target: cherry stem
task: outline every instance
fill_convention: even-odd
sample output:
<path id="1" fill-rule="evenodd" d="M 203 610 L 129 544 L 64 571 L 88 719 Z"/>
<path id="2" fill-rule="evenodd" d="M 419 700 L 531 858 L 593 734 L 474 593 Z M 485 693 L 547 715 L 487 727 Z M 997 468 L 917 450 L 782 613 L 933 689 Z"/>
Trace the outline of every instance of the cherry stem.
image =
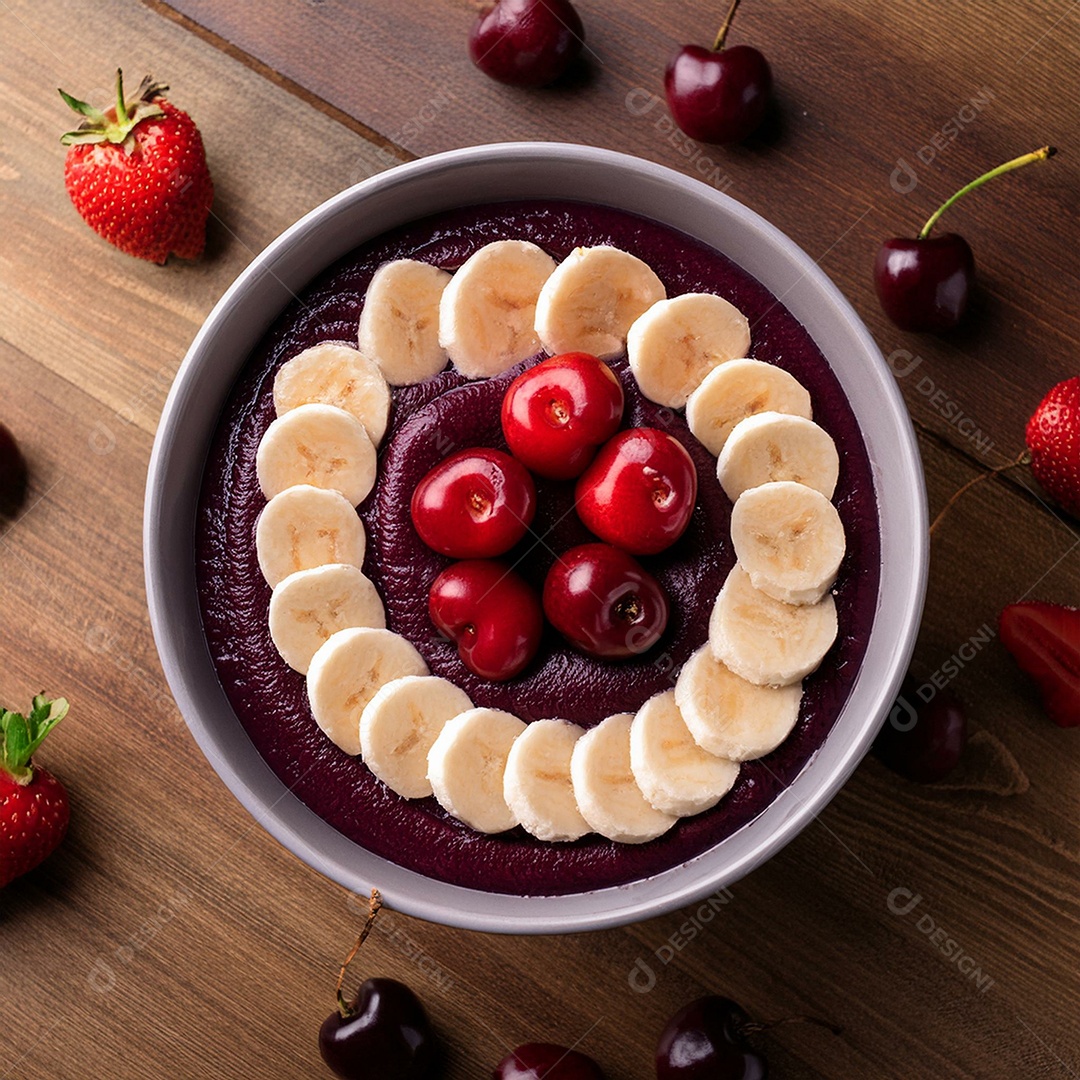
<path id="1" fill-rule="evenodd" d="M 723 23 L 718 32 L 712 48 L 714 52 L 722 49 L 731 25 L 741 0 L 733 0 Z"/>
<path id="2" fill-rule="evenodd" d="M 835 1024 L 819 1017 L 803 1015 L 770 1021 L 747 1021 L 739 1025 L 740 1032 L 749 1035 L 761 1034 L 775 1028 L 795 1023 L 811 1023 L 825 1028 L 835 1035 L 840 1035 L 843 1029 Z"/>
<path id="3" fill-rule="evenodd" d="M 343 1019 L 347 1019 L 355 1014 L 359 1003 L 359 992 L 351 1003 L 347 1003 L 342 993 L 342 989 L 347 969 L 366 939 L 371 930 L 377 915 L 382 906 L 382 899 L 378 889 L 372 888 L 369 903 L 369 911 L 364 925 L 358 937 L 344 961 L 339 972 L 336 988 L 337 1007 Z"/>
<path id="4" fill-rule="evenodd" d="M 966 483 L 953 494 L 931 524 L 929 528 L 929 535 L 932 536 L 939 525 L 954 505 L 968 490 L 992 476 L 1000 474 L 1019 466 L 1030 464 L 1032 455 L 1026 450 L 1014 460 L 986 471 Z"/>
<path id="5" fill-rule="evenodd" d="M 960 189 L 936 210 L 927 221 L 918 235 L 918 239 L 925 239 L 942 214 L 963 196 L 993 178 L 1035 162 L 1049 159 L 1057 152 L 1053 146 L 1045 146 L 1011 160 L 987 172 Z"/>

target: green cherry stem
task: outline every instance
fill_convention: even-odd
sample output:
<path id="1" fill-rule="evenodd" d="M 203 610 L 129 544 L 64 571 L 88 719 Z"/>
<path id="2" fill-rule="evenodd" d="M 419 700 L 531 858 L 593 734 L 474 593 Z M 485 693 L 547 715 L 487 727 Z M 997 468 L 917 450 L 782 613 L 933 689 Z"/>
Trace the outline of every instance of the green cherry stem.
<path id="1" fill-rule="evenodd" d="M 741 0 L 732 0 L 731 5 L 715 39 L 712 49 L 715 53 L 722 49 L 731 25 Z"/>
<path id="2" fill-rule="evenodd" d="M 990 180 L 994 178 L 1037 161 L 1047 160 L 1057 152 L 1053 146 L 1046 146 L 1011 160 L 987 172 L 963 187 L 942 204 L 929 218 L 918 235 L 918 240 L 926 239 L 941 215 L 963 196 Z"/>
<path id="3" fill-rule="evenodd" d="M 356 1014 L 358 1003 L 358 997 L 350 1003 L 345 1000 L 342 989 L 347 969 L 369 934 L 382 904 L 382 899 L 378 889 L 372 888 L 369 900 L 369 911 L 364 925 L 352 948 L 341 966 L 336 987 L 336 999 L 339 1012 L 343 1019 L 347 1019 Z"/>

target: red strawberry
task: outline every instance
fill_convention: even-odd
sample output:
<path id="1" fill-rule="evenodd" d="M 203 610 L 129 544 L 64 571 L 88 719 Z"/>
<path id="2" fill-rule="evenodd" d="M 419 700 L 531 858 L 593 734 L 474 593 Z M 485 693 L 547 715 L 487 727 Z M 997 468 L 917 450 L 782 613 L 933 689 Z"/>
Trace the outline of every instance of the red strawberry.
<path id="1" fill-rule="evenodd" d="M 42 695 L 36 695 L 29 718 L 0 708 L 0 858 L 0 888 L 41 863 L 63 840 L 69 821 L 68 795 L 60 782 L 42 768 L 31 765 L 31 757 L 51 730 L 68 712 L 68 702 L 62 698 L 51 701 Z"/>
<path id="2" fill-rule="evenodd" d="M 1052 388 L 1032 415 L 1026 430 L 1026 442 L 1032 457 L 1032 471 L 1036 479 L 1048 494 L 1068 513 L 1080 518 L 1080 375 L 1064 381 Z"/>
<path id="3" fill-rule="evenodd" d="M 1000 618 L 1000 637 L 1022 670 L 1033 678 L 1040 688 L 1046 712 L 1059 727 L 1080 726 L 1080 609 L 1033 601 L 1014 604 L 1004 608 Z"/>
<path id="4" fill-rule="evenodd" d="M 191 118 L 162 97 L 168 88 L 144 77 L 134 100 L 124 101 L 122 73 L 117 71 L 117 105 L 103 112 L 60 91 L 65 103 L 86 118 L 77 130 L 63 135 L 61 142 L 69 147 L 65 165 L 65 184 L 75 208 L 95 232 L 127 254 L 162 264 L 170 253 L 186 259 L 196 259 L 204 249 L 206 221 L 214 194 L 200 133 Z"/>

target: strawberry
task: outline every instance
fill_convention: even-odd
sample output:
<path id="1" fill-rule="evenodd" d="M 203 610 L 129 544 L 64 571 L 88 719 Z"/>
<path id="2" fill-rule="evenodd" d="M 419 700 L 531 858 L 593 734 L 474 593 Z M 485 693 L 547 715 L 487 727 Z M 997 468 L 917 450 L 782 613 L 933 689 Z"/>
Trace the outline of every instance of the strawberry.
<path id="1" fill-rule="evenodd" d="M 1080 375 L 1063 381 L 1051 389 L 1030 418 L 1026 431 L 1026 442 L 1032 458 L 1031 467 L 1035 478 L 1048 494 L 1068 513 L 1080 518 Z"/>
<path id="2" fill-rule="evenodd" d="M 65 185 L 76 210 L 95 232 L 127 254 L 163 265 L 170 253 L 186 259 L 196 259 L 204 249 L 206 222 L 214 195 L 200 132 L 189 116 L 161 96 L 169 88 L 144 78 L 133 100 L 124 100 L 122 73 L 117 71 L 117 105 L 103 112 L 60 91 L 65 103 L 86 118 L 77 130 L 65 134 L 60 141 L 69 148 L 65 165 Z"/>
<path id="3" fill-rule="evenodd" d="M 999 628 L 1001 639 L 1022 670 L 1033 678 L 1040 688 L 1046 712 L 1059 727 L 1080 726 L 1080 609 L 1033 601 L 1009 605 L 1001 614 Z"/>
<path id="4" fill-rule="evenodd" d="M 68 712 L 68 702 L 63 699 L 50 700 L 42 695 L 36 695 L 29 718 L 0 708 L 0 888 L 41 863 L 62 841 L 69 822 L 69 807 L 67 794 L 62 784 L 44 769 L 31 764 L 31 757 L 52 729 Z"/>

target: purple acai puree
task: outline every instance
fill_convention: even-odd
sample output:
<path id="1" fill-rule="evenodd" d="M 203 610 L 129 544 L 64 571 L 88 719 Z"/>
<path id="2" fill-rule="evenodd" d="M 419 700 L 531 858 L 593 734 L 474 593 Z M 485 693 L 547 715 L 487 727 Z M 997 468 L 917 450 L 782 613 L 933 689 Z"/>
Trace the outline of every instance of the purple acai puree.
<path id="1" fill-rule="evenodd" d="M 556 895 L 610 886 L 657 874 L 701 854 L 753 819 L 806 765 L 835 722 L 858 674 L 875 613 L 879 574 L 878 515 L 870 465 L 855 417 L 829 365 L 799 322 L 760 283 L 716 251 L 668 227 L 608 207 L 540 201 L 471 207 L 425 219 L 368 243 L 327 271 L 290 305 L 251 356 L 225 406 L 206 468 L 197 526 L 199 584 L 207 642 L 224 689 L 247 733 L 272 770 L 313 811 L 362 847 L 412 870 L 462 886 L 518 895 Z M 303 678 L 281 660 L 268 634 L 269 591 L 255 557 L 254 526 L 265 503 L 256 479 L 255 452 L 273 416 L 272 378 L 282 363 L 321 340 L 354 341 L 364 293 L 375 268 L 387 260 L 411 256 L 453 270 L 482 245 L 500 239 L 531 239 L 559 260 L 577 246 L 609 244 L 638 255 L 655 270 L 671 295 L 698 291 L 719 293 L 743 311 L 751 325 L 751 355 L 789 370 L 810 391 L 815 419 L 834 437 L 842 464 L 835 501 L 847 532 L 847 552 L 835 590 L 841 635 L 819 669 L 805 680 L 800 718 L 790 737 L 770 756 L 744 764 L 734 789 L 711 811 L 678 822 L 666 835 L 646 845 L 619 845 L 592 835 L 569 845 L 538 842 L 519 829 L 497 836 L 480 835 L 446 814 L 433 799 L 400 799 L 324 736 L 311 717 Z M 549 628 L 536 661 L 519 678 L 499 685 L 476 678 L 460 664 L 454 647 L 437 634 L 427 614 L 427 589 L 448 560 L 425 547 L 410 524 L 408 504 L 418 479 L 449 452 L 473 446 L 505 447 L 498 419 L 504 389 L 526 363 L 499 378 L 470 384 L 449 370 L 418 386 L 395 389 L 390 426 L 381 447 L 377 485 L 360 510 L 369 538 L 364 568 L 385 600 L 388 627 L 410 639 L 436 673 L 464 687 L 476 705 L 507 709 L 527 720 L 558 716 L 590 727 L 615 712 L 633 712 L 652 694 L 671 688 L 681 665 L 707 638 L 709 610 L 735 559 L 729 538 L 730 504 L 715 478 L 715 459 L 691 436 L 683 415 L 646 401 L 621 358 L 612 364 L 628 395 L 624 426 L 656 426 L 681 440 L 698 466 L 699 498 L 688 531 L 670 550 L 641 560 L 669 593 L 672 615 L 662 640 L 641 659 L 614 663 L 593 660 L 567 647 Z M 506 557 L 538 587 L 556 552 L 592 539 L 572 511 L 573 485 L 539 480 L 536 533 Z"/>

